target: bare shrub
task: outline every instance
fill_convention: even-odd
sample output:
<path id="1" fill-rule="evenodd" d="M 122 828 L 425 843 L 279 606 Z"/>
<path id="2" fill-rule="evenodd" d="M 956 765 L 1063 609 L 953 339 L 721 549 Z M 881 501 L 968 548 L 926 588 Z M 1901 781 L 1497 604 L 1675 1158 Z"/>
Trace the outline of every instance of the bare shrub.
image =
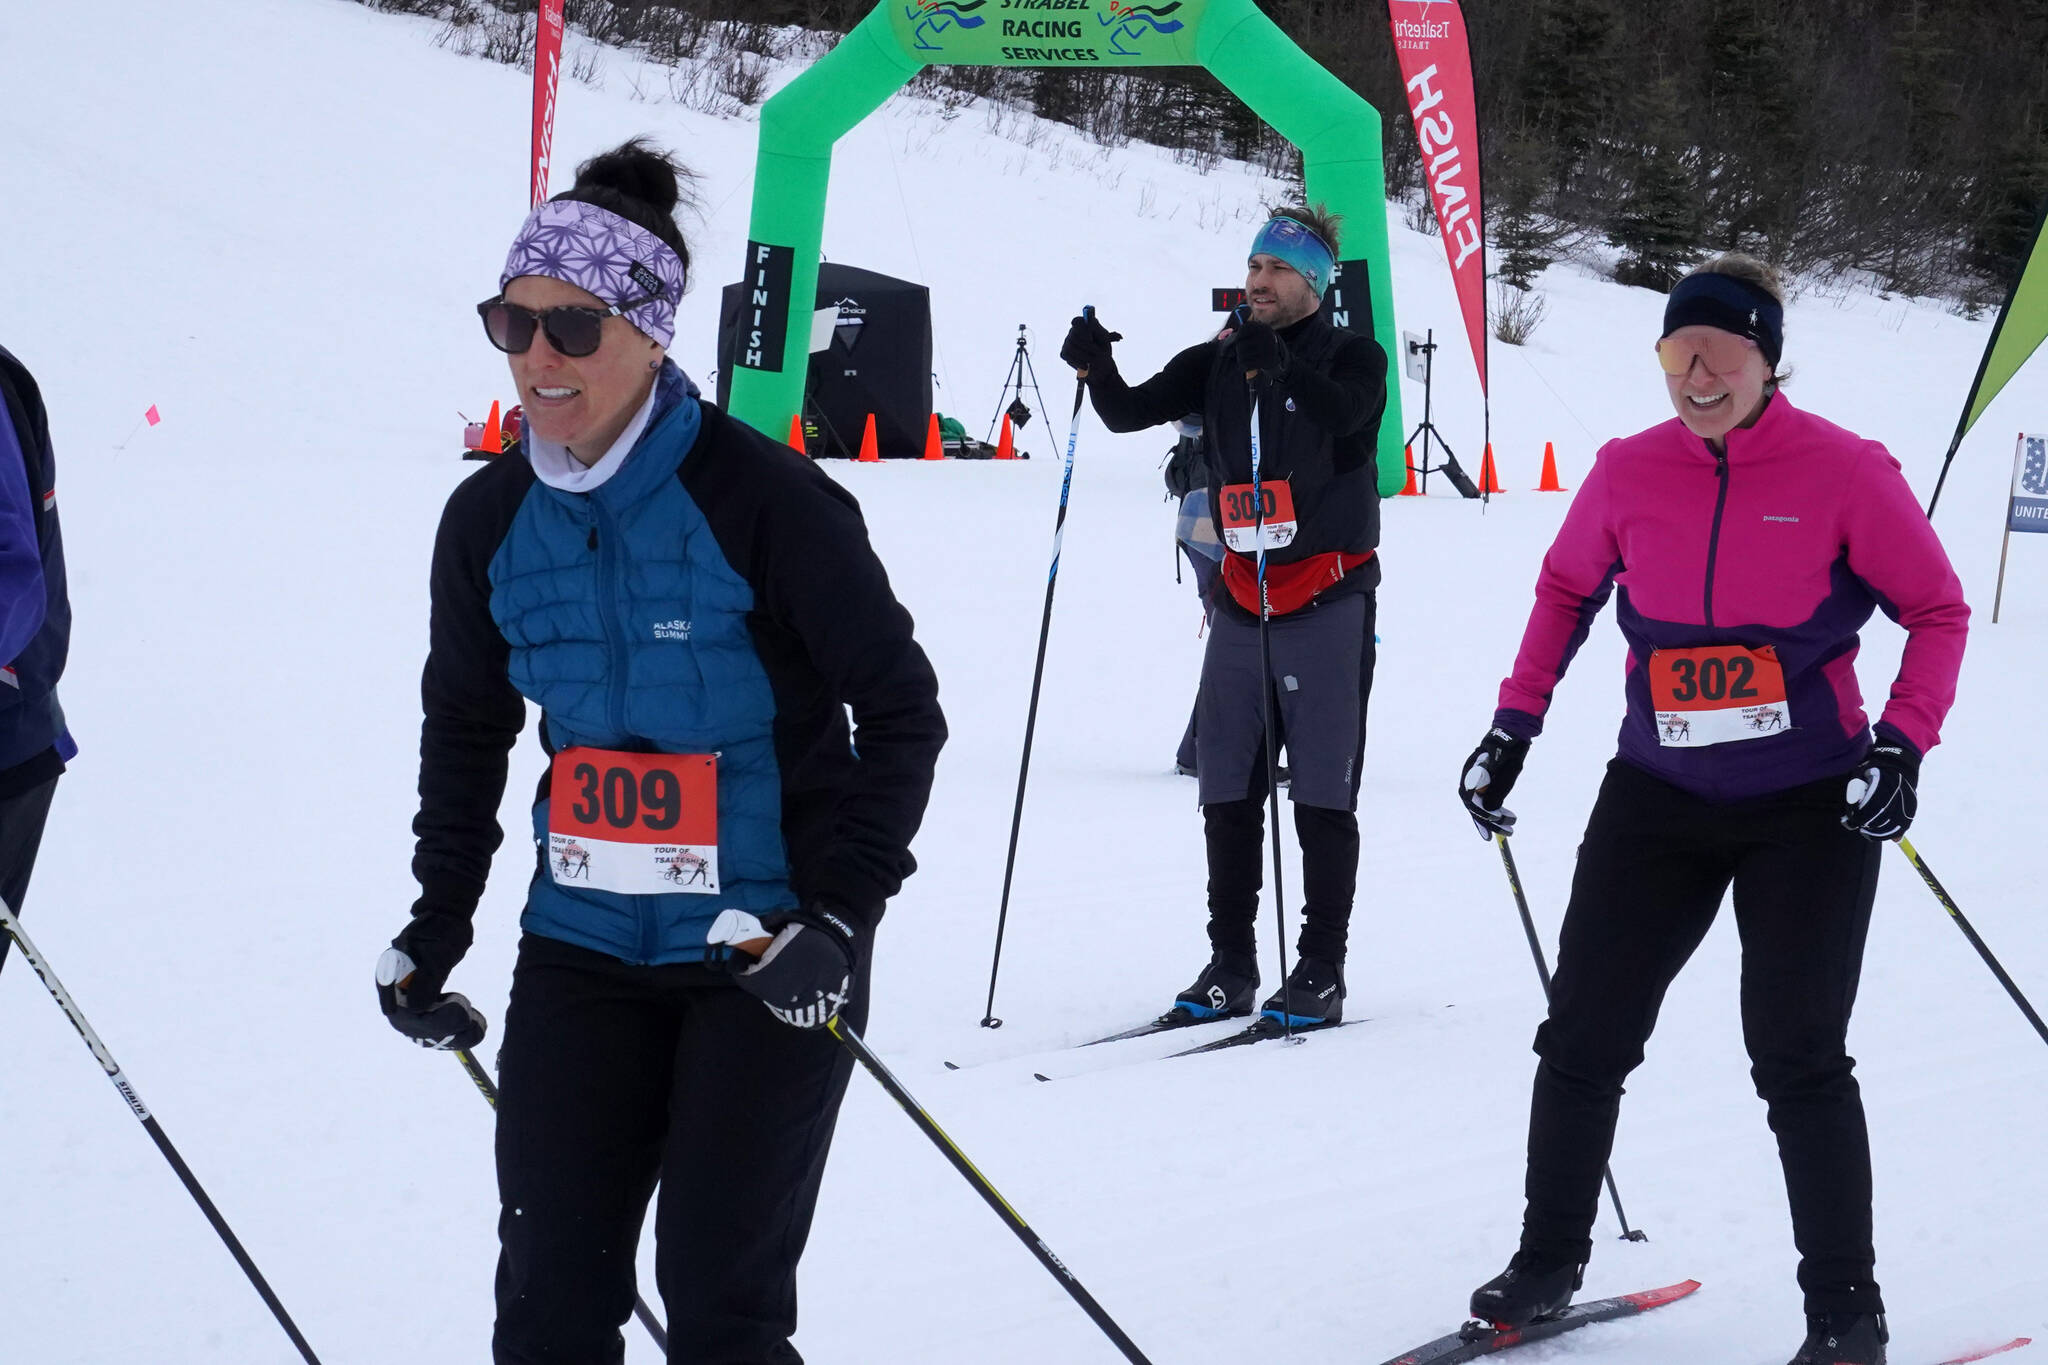
<path id="1" fill-rule="evenodd" d="M 499 63 L 530 68 L 534 53 L 535 33 L 525 16 L 507 13 L 481 0 L 455 0 L 434 40 L 435 44 L 463 56 L 476 56 Z"/>
<path id="2" fill-rule="evenodd" d="M 723 89 L 725 76 L 716 63 L 708 61 L 682 63 L 670 68 L 667 74 L 667 86 L 670 98 L 686 108 L 721 118 L 736 117 L 746 108 Z M 635 80 L 635 98 L 646 98 Z"/>
<path id="3" fill-rule="evenodd" d="M 1433 206 L 1427 191 L 1418 191 L 1406 204 L 1404 220 L 1410 230 L 1429 236 L 1436 236 L 1438 230 Z"/>
<path id="4" fill-rule="evenodd" d="M 1540 293 L 1518 289 L 1508 284 L 1496 282 L 1493 293 L 1492 324 L 1494 337 L 1504 344 L 1524 345 L 1546 316 L 1548 300 Z"/>
<path id="5" fill-rule="evenodd" d="M 735 114 L 760 103 L 764 99 L 770 70 L 769 60 L 748 51 L 729 51 L 722 60 L 711 63 L 717 70 L 715 86 L 718 92 L 736 105 Z"/>

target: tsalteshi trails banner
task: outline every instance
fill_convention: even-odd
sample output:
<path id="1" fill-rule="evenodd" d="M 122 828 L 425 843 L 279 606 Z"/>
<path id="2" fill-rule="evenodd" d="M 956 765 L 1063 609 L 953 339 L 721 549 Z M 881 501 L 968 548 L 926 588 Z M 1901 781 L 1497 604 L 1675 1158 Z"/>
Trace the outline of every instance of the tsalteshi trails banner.
<path id="1" fill-rule="evenodd" d="M 1477 117 L 1468 35 L 1458 0 L 1389 0 L 1392 31 L 1422 156 L 1424 177 L 1451 270 L 1483 395 L 1487 386 L 1487 322 L 1485 304 L 1485 260 Z"/>

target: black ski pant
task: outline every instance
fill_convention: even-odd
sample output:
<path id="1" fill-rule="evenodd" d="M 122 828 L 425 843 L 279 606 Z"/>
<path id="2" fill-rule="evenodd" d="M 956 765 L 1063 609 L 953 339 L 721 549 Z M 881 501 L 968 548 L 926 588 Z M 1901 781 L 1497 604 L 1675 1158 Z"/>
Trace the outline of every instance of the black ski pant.
<path id="1" fill-rule="evenodd" d="M 635 1294 L 635 1251 L 649 1199 L 658 1181 L 656 1279 L 666 1311 L 670 1365 L 802 1365 L 790 1338 L 797 1322 L 795 1272 L 806 1240 L 852 1058 L 828 1032 L 786 1026 L 716 969 L 698 965 L 634 966 L 593 951 L 528 933 L 521 941 L 501 1048 L 496 1148 L 501 1205 L 494 1365 L 619 1365 Z M 845 1017 L 858 1028 L 864 1024 L 865 971 Z"/>
<path id="2" fill-rule="evenodd" d="M 1712 804 L 1617 760 L 1611 762 L 1582 843 L 1562 931 L 1549 1013 L 1536 1035 L 1537 1069 L 1530 1123 L 1523 1251 L 1551 1260 L 1585 1262 L 1626 1076 L 1641 1062 L 1667 988 L 1706 934 L 1730 885 L 1742 948 L 1741 1017 L 1755 1084 L 1778 1142 L 1808 1312 L 1882 1312 L 1874 1271 L 1871 1161 L 1864 1113 L 1846 1042 L 1876 886 L 1882 846 L 1841 827 L 1846 775 L 1731 804 Z"/>
<path id="3" fill-rule="evenodd" d="M 17 917 L 21 916 L 58 778 L 53 778 L 0 800 L 0 897 Z M 12 937 L 0 932 L 0 968 L 4 966 L 13 942 Z"/>
<path id="4" fill-rule="evenodd" d="M 1240 622 L 1223 610 L 1213 611 L 1202 685 L 1199 777 L 1207 848 L 1209 929 L 1212 951 L 1255 955 L 1255 926 L 1264 868 L 1264 817 L 1269 789 L 1261 682 L 1269 688 L 1275 728 L 1291 768 L 1290 799 L 1303 860 L 1303 921 L 1297 944 L 1298 955 L 1343 963 L 1356 888 L 1360 841 L 1355 811 L 1375 664 L 1376 593 L 1367 591 L 1320 602 L 1272 622 L 1271 672 L 1260 666 L 1256 622 Z"/>
<path id="5" fill-rule="evenodd" d="M 1262 763 L 1253 781 L 1254 794 L 1243 800 L 1203 806 L 1208 868 L 1209 936 L 1213 953 L 1236 953 L 1256 958 L 1256 919 L 1264 868 L 1265 769 Z M 1291 802 L 1303 863 L 1303 919 L 1297 942 L 1297 955 L 1344 963 L 1348 931 L 1355 893 L 1360 842 L 1356 813 Z"/>

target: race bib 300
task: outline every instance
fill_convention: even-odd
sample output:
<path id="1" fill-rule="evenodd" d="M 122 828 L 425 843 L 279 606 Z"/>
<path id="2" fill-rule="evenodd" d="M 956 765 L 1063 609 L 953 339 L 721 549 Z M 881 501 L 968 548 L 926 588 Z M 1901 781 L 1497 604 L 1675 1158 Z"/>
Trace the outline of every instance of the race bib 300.
<path id="1" fill-rule="evenodd" d="M 550 872 L 556 884 L 626 894 L 717 893 L 718 885 L 716 755 L 637 754 L 576 746 L 556 754 L 551 773 L 548 854 Z"/>
<path id="2" fill-rule="evenodd" d="M 1225 485 L 1221 491 L 1218 518 L 1228 548 L 1243 553 L 1256 553 L 1259 547 L 1258 528 L 1262 509 L 1266 550 L 1285 548 L 1296 537 L 1298 525 L 1289 482 L 1281 480 L 1262 480 L 1256 496 L 1253 483 Z"/>
<path id="3" fill-rule="evenodd" d="M 1648 680 L 1656 717 L 1658 740 L 1665 747 L 1700 747 L 1762 738 L 1787 731 L 1792 725 L 1782 672 L 1774 647 L 1751 648 L 1736 644 L 1653 651 L 1649 663 Z"/>

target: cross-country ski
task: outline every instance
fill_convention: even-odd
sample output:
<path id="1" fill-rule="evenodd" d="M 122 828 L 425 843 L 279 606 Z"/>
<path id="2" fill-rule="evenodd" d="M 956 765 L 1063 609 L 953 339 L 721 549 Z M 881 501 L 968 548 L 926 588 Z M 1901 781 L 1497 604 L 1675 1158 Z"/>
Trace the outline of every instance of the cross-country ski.
<path id="1" fill-rule="evenodd" d="M 1968 1365 L 2016 1350 L 2031 1344 L 2031 1338 L 2021 1337 L 1997 1346 L 1967 1354 L 1954 1357 L 1940 1363 L 1940 1365 Z"/>
<path id="2" fill-rule="evenodd" d="M 1536 1342 L 1543 1341 L 1599 1323 L 1637 1316 L 1687 1297 L 1701 1288 L 1698 1282 L 1689 1280 L 1665 1288 L 1576 1304 L 1556 1314 L 1517 1328 L 1502 1329 L 1475 1322 L 1390 1360 L 1383 1365 L 1456 1365 Z"/>

